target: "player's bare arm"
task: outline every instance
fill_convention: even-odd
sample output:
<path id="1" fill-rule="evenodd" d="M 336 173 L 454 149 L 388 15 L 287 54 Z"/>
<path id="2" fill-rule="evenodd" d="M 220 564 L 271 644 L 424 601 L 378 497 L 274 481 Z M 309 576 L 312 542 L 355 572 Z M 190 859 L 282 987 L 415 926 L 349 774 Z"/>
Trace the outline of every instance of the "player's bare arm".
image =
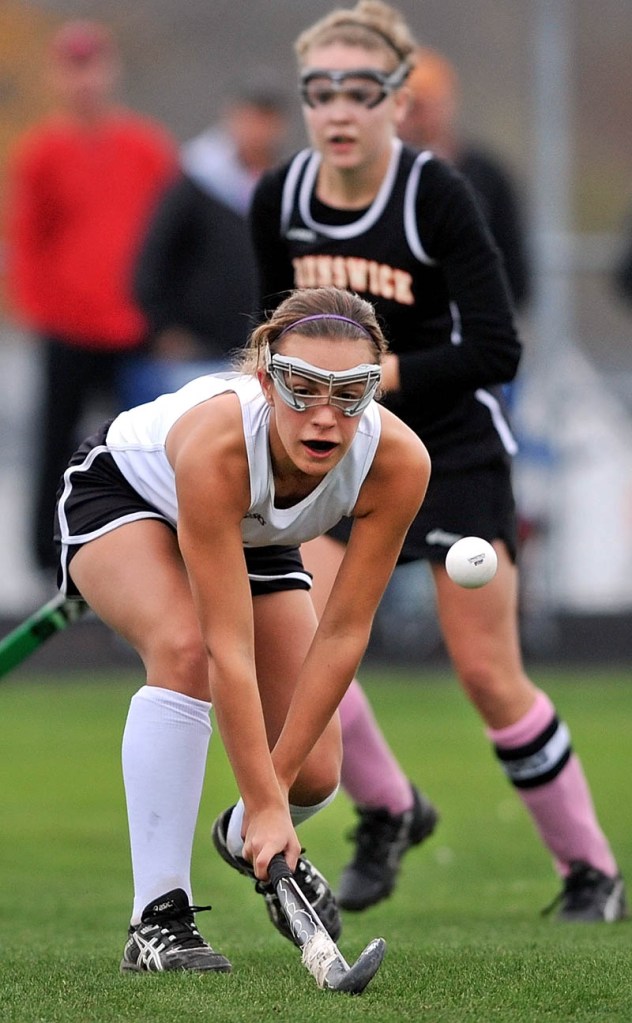
<path id="1" fill-rule="evenodd" d="M 283 813 L 279 849 L 288 847 L 288 830 L 294 836 L 270 759 L 255 669 L 252 604 L 239 525 L 249 505 L 249 479 L 239 401 L 234 395 L 222 395 L 190 411 L 172 429 L 166 446 L 176 474 L 179 510 L 178 535 L 206 647 L 212 660 L 211 685 L 218 725 L 244 802 L 250 814 L 271 810 Z"/>
<path id="2" fill-rule="evenodd" d="M 423 501 L 430 475 L 430 460 L 425 446 L 409 428 L 387 410 L 381 408 L 382 432 L 379 448 L 356 505 L 352 533 L 336 580 L 302 671 L 283 731 L 275 747 L 273 757 L 277 771 L 284 784 L 291 784 L 305 757 L 330 719 L 352 679 L 366 649 L 375 613 L 393 570 L 408 528 Z"/>

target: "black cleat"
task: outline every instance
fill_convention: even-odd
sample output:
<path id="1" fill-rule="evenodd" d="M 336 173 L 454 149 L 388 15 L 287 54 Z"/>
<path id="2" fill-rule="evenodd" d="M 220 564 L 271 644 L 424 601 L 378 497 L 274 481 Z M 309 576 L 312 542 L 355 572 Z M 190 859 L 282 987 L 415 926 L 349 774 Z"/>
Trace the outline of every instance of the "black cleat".
<path id="1" fill-rule="evenodd" d="M 351 862 L 344 868 L 337 897 L 341 908 L 352 911 L 361 911 L 387 898 L 393 891 L 404 853 L 412 847 L 418 845 L 433 833 L 439 818 L 438 812 L 428 800 L 411 784 L 414 803 L 410 810 L 395 816 L 383 807 L 378 809 L 355 807 L 360 820 L 351 837 L 356 843 L 355 854 Z"/>
<path id="2" fill-rule="evenodd" d="M 121 972 L 208 971 L 227 973 L 233 969 L 229 960 L 212 949 L 199 934 L 194 922 L 194 913 L 211 907 L 192 907 L 184 890 L 178 888 L 167 893 L 148 905 L 143 911 L 141 923 L 130 927 L 120 966 Z"/>
<path id="3" fill-rule="evenodd" d="M 213 824 L 212 833 L 213 842 L 218 853 L 231 867 L 255 882 L 255 890 L 264 897 L 269 918 L 277 930 L 295 945 L 296 943 L 273 886 L 256 879 L 252 866 L 244 859 L 231 854 L 226 843 L 226 837 L 230 816 L 234 807 L 230 807 L 221 814 Z M 326 879 L 305 857 L 301 856 L 298 861 L 296 870 L 293 876 L 301 890 L 334 941 L 338 940 L 342 930 L 342 924 L 336 900 Z"/>
<path id="4" fill-rule="evenodd" d="M 562 891 L 541 913 L 546 915 L 559 906 L 556 919 L 562 922 L 576 923 L 604 922 L 611 923 L 626 919 L 628 915 L 624 882 L 620 875 L 611 877 L 583 861 L 573 861 L 570 865 L 570 873 L 565 877 Z"/>

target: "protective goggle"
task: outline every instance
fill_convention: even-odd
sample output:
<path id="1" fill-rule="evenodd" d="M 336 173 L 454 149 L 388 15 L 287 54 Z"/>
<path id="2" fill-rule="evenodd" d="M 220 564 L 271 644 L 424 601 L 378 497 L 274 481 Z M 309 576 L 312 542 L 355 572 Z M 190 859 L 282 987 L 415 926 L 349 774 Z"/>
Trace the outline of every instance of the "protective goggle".
<path id="1" fill-rule="evenodd" d="M 376 364 L 362 364 L 348 370 L 338 371 L 323 370 L 295 357 L 276 354 L 272 355 L 266 347 L 265 367 L 274 384 L 278 394 L 287 405 L 297 411 L 303 412 L 312 407 L 324 405 L 330 405 L 341 410 L 346 417 L 359 416 L 367 407 L 376 394 L 381 378 L 381 367 Z M 327 389 L 326 394 L 321 391 L 323 384 Z"/>
<path id="2" fill-rule="evenodd" d="M 350 102 L 368 109 L 374 109 L 389 95 L 402 85 L 411 70 L 406 63 L 401 63 L 390 75 L 375 69 L 358 69 L 347 71 L 333 71 L 317 69 L 305 69 L 300 76 L 302 102 L 313 109 L 330 104 L 337 96 L 341 95 Z"/>

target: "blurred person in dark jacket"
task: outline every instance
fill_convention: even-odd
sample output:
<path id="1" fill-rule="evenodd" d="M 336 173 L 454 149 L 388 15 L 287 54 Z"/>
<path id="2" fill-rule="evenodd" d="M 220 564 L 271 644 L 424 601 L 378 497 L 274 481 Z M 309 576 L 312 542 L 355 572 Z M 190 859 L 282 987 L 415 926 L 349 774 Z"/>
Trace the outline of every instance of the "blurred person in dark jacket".
<path id="1" fill-rule="evenodd" d="M 149 399 L 200 372 L 200 362 L 216 368 L 226 360 L 228 353 L 243 345 L 251 327 L 250 316 L 256 304 L 256 271 L 247 215 L 253 190 L 261 174 L 277 163 L 287 131 L 286 99 L 272 75 L 261 72 L 248 78 L 228 96 L 219 122 L 182 146 L 181 173 L 165 191 L 148 226 L 135 267 L 134 292 L 150 323 L 153 338 L 149 356 L 138 361 L 133 377 L 134 402 Z"/>
<path id="2" fill-rule="evenodd" d="M 510 291 L 516 308 L 523 308 L 529 297 L 531 276 L 521 197 L 511 174 L 496 155 L 464 135 L 459 127 L 460 86 L 457 71 L 444 55 L 432 49 L 421 47 L 416 50 L 415 65 L 406 83 L 409 94 L 408 109 L 397 132 L 403 140 L 416 148 L 432 150 L 436 155 L 450 161 L 463 175 L 472 187 L 496 243 L 502 255 Z"/>
<path id="3" fill-rule="evenodd" d="M 616 290 L 620 297 L 632 307 L 632 208 L 628 213 L 622 226 L 621 235 L 621 248 L 615 261 L 613 278 Z"/>

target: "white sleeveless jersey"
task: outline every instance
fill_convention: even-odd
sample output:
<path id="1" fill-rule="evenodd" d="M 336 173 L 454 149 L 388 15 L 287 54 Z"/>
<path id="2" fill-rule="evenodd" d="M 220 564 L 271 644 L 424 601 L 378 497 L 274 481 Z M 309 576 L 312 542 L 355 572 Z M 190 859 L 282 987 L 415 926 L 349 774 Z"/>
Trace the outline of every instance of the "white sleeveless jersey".
<path id="1" fill-rule="evenodd" d="M 167 435 L 176 421 L 191 408 L 222 393 L 234 392 L 240 400 L 250 477 L 250 505 L 241 525 L 244 546 L 296 545 L 325 533 L 343 517 L 350 515 L 374 458 L 381 431 L 381 421 L 377 404 L 372 401 L 362 415 L 351 447 L 339 464 L 321 480 L 312 493 L 290 508 L 276 508 L 274 502 L 274 484 L 269 446 L 269 424 L 270 410 L 256 378 L 237 373 L 220 373 L 196 378 L 177 391 L 122 413 L 113 421 L 107 433 L 106 444 L 123 476 L 137 492 L 175 526 L 179 517 L 174 472 L 167 458 L 165 447 Z"/>

